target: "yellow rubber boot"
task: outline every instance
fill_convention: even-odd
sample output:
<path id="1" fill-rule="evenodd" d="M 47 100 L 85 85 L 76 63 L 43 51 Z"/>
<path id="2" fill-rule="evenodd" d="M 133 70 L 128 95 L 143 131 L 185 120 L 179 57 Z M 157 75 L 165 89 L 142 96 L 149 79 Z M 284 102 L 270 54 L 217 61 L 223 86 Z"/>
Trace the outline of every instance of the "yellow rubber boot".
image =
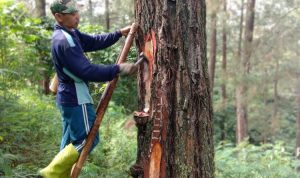
<path id="1" fill-rule="evenodd" d="M 39 174 L 45 178 L 69 178 L 70 176 L 70 171 L 73 165 L 77 160 L 79 156 L 79 154 L 75 148 L 72 144 L 68 144 L 64 149 L 59 152 L 48 166 L 40 171 L 39 170 Z"/>
<path id="2" fill-rule="evenodd" d="M 71 168 L 67 170 L 60 175 L 60 177 L 65 178 L 70 178 L 71 174 L 71 172 L 72 168 Z"/>

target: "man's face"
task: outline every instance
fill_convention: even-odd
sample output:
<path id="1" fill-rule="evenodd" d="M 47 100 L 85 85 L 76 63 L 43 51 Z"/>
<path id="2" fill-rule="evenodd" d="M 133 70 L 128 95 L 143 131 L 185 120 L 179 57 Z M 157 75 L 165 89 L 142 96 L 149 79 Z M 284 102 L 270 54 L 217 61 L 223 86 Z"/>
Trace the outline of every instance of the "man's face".
<path id="1" fill-rule="evenodd" d="M 55 14 L 55 18 L 58 22 L 61 25 L 69 30 L 76 28 L 77 28 L 80 20 L 78 12 L 74 12 L 74 13 L 67 14 L 57 13 Z"/>

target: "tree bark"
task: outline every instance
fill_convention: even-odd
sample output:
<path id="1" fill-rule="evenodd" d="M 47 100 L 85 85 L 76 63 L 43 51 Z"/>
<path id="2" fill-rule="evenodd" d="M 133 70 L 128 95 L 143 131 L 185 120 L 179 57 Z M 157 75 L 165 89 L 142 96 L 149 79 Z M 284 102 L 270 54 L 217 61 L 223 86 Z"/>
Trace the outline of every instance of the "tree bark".
<path id="1" fill-rule="evenodd" d="M 133 177 L 140 177 L 163 178 L 170 177 L 174 178 L 189 177 L 196 177 L 209 178 L 214 177 L 214 160 L 212 108 L 210 94 L 209 79 L 207 69 L 206 46 L 206 34 L 205 30 L 206 22 L 206 6 L 204 0 L 169 1 L 147 1 L 137 0 L 136 5 L 136 21 L 141 26 L 137 38 L 137 45 L 140 52 L 144 52 L 149 61 L 140 66 L 138 77 L 139 105 L 138 112 L 134 113 L 138 128 L 138 152 L 136 164 L 131 169 L 131 173 Z"/>
<path id="2" fill-rule="evenodd" d="M 279 69 L 279 60 L 277 59 L 275 59 L 275 68 L 274 85 L 273 91 L 274 97 L 273 110 L 272 114 L 271 123 L 271 127 L 272 131 L 271 132 L 273 137 L 274 137 L 278 128 L 278 120 L 277 116 L 278 112 L 278 82 L 279 78 L 278 77 L 279 73 L 278 75 Z"/>
<path id="3" fill-rule="evenodd" d="M 244 110 L 244 106 L 241 105 L 242 102 L 240 101 L 242 100 L 241 95 L 240 87 L 241 83 L 240 84 L 241 80 L 239 79 L 237 79 L 236 93 L 236 115 L 237 119 L 236 128 L 236 140 L 237 144 L 241 142 L 243 137 L 244 138 L 248 136 L 243 132 L 240 131 L 243 130 L 244 130 L 245 125 L 240 123 L 244 123 L 243 120 L 244 116 L 244 112 L 240 112 Z M 239 28 L 240 26 L 239 32 L 238 49 L 236 57 L 237 59 L 237 69 L 236 78 L 238 78 L 241 73 L 242 73 L 241 66 L 241 62 L 242 44 L 243 29 L 244 13 L 244 0 L 241 0 L 241 12 L 240 23 Z"/>
<path id="4" fill-rule="evenodd" d="M 46 9 L 45 11 L 46 4 L 45 0 L 35 0 L 35 5 L 34 16 L 37 17 L 42 17 L 46 16 Z"/>
<path id="5" fill-rule="evenodd" d="M 252 50 L 252 44 L 254 25 L 254 16 L 255 4 L 255 0 L 249 0 L 247 1 L 246 22 L 244 35 L 243 46 L 242 59 L 242 63 L 240 66 L 242 69 L 241 73 L 242 77 L 239 82 L 236 95 L 237 105 L 237 143 L 241 143 L 244 139 L 248 137 L 248 126 L 247 105 L 247 78 L 249 74 L 250 66 L 250 61 Z"/>
<path id="6" fill-rule="evenodd" d="M 109 0 L 105 0 L 105 16 L 106 26 L 106 30 L 109 31 L 110 29 L 110 19 L 109 4 Z"/>
<path id="7" fill-rule="evenodd" d="M 222 110 L 225 111 L 226 106 L 227 102 L 226 86 L 227 76 L 227 68 L 226 70 L 227 62 L 227 27 L 226 29 L 227 23 L 227 4 L 226 0 L 223 0 L 223 15 L 222 40 L 222 73 L 221 92 L 221 96 Z M 221 140 L 225 140 L 226 135 L 225 126 L 226 118 L 226 114 L 224 114 L 222 118 L 221 119 L 220 127 L 221 129 Z"/>
<path id="8" fill-rule="evenodd" d="M 297 113 L 296 128 L 296 158 L 299 159 L 300 159 L 300 84 L 298 84 L 297 93 L 298 93 L 297 96 L 296 100 L 297 104 L 298 111 Z M 300 171 L 300 167 L 298 167 L 297 170 Z"/>
<path id="9" fill-rule="evenodd" d="M 88 0 L 88 18 L 90 23 L 93 23 L 93 4 L 92 0 Z"/>
<path id="10" fill-rule="evenodd" d="M 247 114 L 246 93 L 246 82 L 244 81 L 246 77 L 247 70 L 245 67 L 245 59 L 244 50 L 243 52 L 243 58 L 242 55 L 242 42 L 243 22 L 244 0 L 242 0 L 241 9 L 240 31 L 240 32 L 238 48 L 237 57 L 238 61 L 237 66 L 237 77 L 241 75 L 242 77 L 238 79 L 238 82 L 236 90 L 236 113 L 237 117 L 236 130 L 236 140 L 237 144 L 238 144 L 248 137 L 248 121 Z M 249 9 L 247 8 L 246 20 L 246 24 L 250 24 L 247 22 L 249 18 Z M 248 32 L 250 30 L 246 28 L 249 27 L 246 25 L 245 36 Z M 244 45 L 246 44 L 246 38 L 244 41 Z M 248 0 L 249 3 L 252 0 Z M 244 46 L 245 51 L 246 47 L 247 46 Z"/>
<path id="11" fill-rule="evenodd" d="M 215 75 L 215 69 L 216 59 L 217 41 L 217 8 L 215 8 L 216 4 L 212 4 L 213 8 L 211 16 L 211 29 L 210 27 L 211 32 L 210 41 L 210 50 L 209 57 L 210 55 L 209 64 L 209 73 L 210 83 L 211 93 L 213 94 L 214 81 Z M 216 1 L 211 1 L 214 2 Z"/>
<path id="12" fill-rule="evenodd" d="M 242 59 L 242 78 L 239 85 L 237 95 L 237 120 L 238 118 L 237 126 L 238 130 L 237 135 L 237 143 L 239 143 L 245 139 L 248 135 L 248 126 L 247 105 L 247 78 L 249 74 L 250 68 L 250 61 L 252 50 L 252 44 L 254 25 L 254 16 L 255 0 L 248 0 L 247 3 L 246 22 L 244 38 L 243 46 Z"/>

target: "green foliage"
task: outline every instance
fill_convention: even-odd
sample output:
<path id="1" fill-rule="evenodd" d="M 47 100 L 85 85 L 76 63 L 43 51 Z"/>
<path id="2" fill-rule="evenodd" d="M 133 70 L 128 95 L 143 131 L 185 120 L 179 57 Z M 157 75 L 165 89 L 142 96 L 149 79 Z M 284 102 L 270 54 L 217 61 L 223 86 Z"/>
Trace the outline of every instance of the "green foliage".
<path id="1" fill-rule="evenodd" d="M 1 1 L 0 6 L 0 64 L 1 86 L 5 89 L 13 87 L 18 87 L 26 85 L 35 86 L 39 87 L 39 82 L 47 73 L 49 74 L 52 69 L 52 64 L 50 56 L 50 26 L 53 22 L 47 18 L 41 19 L 30 17 L 24 4 L 15 2 L 11 0 L 12 1 Z"/>
<path id="2" fill-rule="evenodd" d="M 22 177 L 29 175 L 35 174 L 37 170 L 47 165 L 57 153 L 59 149 L 59 144 L 61 136 L 61 126 L 60 115 L 55 105 L 54 97 L 48 96 L 44 96 L 30 90 L 27 89 L 18 91 L 19 95 L 10 95 L 10 97 L 5 99 L 0 95 L 0 106 L 1 110 L 0 119 L 0 134 L 1 138 L 0 145 L 0 173 L 7 176 Z M 125 108 L 118 106 L 111 102 L 100 129 L 101 137 L 101 142 L 94 150 L 82 172 L 82 177 L 97 177 L 101 174 L 101 177 L 128 177 L 127 171 L 131 165 L 135 162 L 136 148 L 136 131 L 133 125 L 125 129 L 124 125 L 127 120 L 131 121 L 133 116 L 128 116 L 124 114 Z"/>
<path id="3" fill-rule="evenodd" d="M 286 146 L 283 145 L 283 143 L 271 144 L 265 144 L 258 146 L 252 145 L 246 142 L 239 144 L 236 148 L 231 144 L 226 143 L 222 145 L 218 145 L 216 148 L 216 161 L 215 159 L 216 167 L 216 177 L 221 178 L 261 178 L 288 178 L 292 177 L 295 178 L 300 177 L 298 173 L 295 169 L 298 164 L 299 166 L 300 160 L 295 160 L 295 159 Z"/>
<path id="4" fill-rule="evenodd" d="M 2 155 L 0 161 L 0 170 L 4 172 L 5 175 L 21 175 L 26 175 L 38 171 L 38 165 L 46 165 L 52 158 L 50 157 L 56 153 L 59 142 L 60 134 L 60 130 L 58 126 L 60 122 L 60 117 L 54 103 L 53 97 L 41 96 L 31 90 L 27 89 L 25 90 L 19 90 L 17 95 L 6 95 L 5 99 L 1 94 L 0 97 L 0 106 L 1 110 L 0 119 L 0 135 L 3 139 L 0 143 L 0 154 Z M 16 91 L 11 92 L 16 94 Z M 8 168 L 14 168 L 12 170 Z"/>
<path id="5" fill-rule="evenodd" d="M 53 96 L 44 96 L 37 93 L 41 86 L 39 82 L 45 75 L 49 75 L 53 72 L 50 54 L 50 38 L 53 21 L 48 18 L 33 18 L 28 14 L 24 4 L 13 1 L 0 1 L 0 89 L 0 162 L 0 176 L 17 177 L 27 177 L 36 174 L 37 170 L 47 165 L 58 151 L 61 134 L 61 129 L 60 114 L 55 106 L 55 102 Z M 100 143 L 96 148 L 83 170 L 82 177 L 98 177 L 98 175 L 107 176 L 128 177 L 126 171 L 135 160 L 136 142 L 136 131 L 131 129 L 123 130 L 125 112 L 131 112 L 134 107 L 136 95 L 132 93 L 136 90 L 134 79 L 123 77 L 119 82 L 117 89 L 114 93 L 114 103 L 111 104 L 107 112 L 107 115 L 102 126 L 101 132 L 103 136 Z M 93 63 L 104 64 L 114 64 L 121 49 L 120 43 L 108 49 L 95 53 L 91 53 L 87 54 Z M 103 86 L 96 84 L 91 84 L 92 93 L 96 102 L 100 98 L 99 96 L 103 91 Z M 84 32 L 91 33 L 100 33 L 103 31 L 101 26 L 91 26 L 86 24 L 81 27 Z M 129 55 L 130 60 L 136 55 L 133 51 Z M 119 104 L 127 105 L 126 109 Z"/>
<path id="6" fill-rule="evenodd" d="M 87 178 L 92 177 L 101 177 L 105 178 L 116 177 L 120 178 L 124 177 L 129 177 L 127 172 L 131 166 L 135 163 L 136 149 L 137 142 L 136 137 L 136 130 L 134 125 L 125 128 L 126 122 L 132 122 L 132 116 L 127 116 L 123 114 L 125 110 L 123 107 L 120 107 L 111 102 L 104 118 L 102 126 L 100 127 L 100 131 L 101 139 L 100 143 L 92 153 L 90 157 L 91 159 L 87 165 L 83 170 L 82 176 Z"/>
<path id="7" fill-rule="evenodd" d="M 267 178 L 272 177 L 300 177 L 294 169 L 300 166 L 300 162 L 294 159 L 293 155 L 295 142 L 295 122 L 297 109 L 294 105 L 295 95 L 295 83 L 299 83 L 299 42 L 294 39 L 299 39 L 299 11 L 294 1 L 261 1 L 257 6 L 254 37 L 254 46 L 251 63 L 250 75 L 245 79 L 236 73 L 236 54 L 239 17 L 236 6 L 231 8 L 232 14 L 228 18 L 228 55 L 227 75 L 221 75 L 221 56 L 217 57 L 216 75 L 213 100 L 214 110 L 214 125 L 216 149 L 216 173 L 217 177 Z M 54 21 L 47 18 L 32 18 L 25 5 L 14 0 L 0 1 L 0 169 L 0 176 L 15 177 L 28 177 L 35 174 L 39 168 L 46 166 L 58 151 L 61 134 L 60 117 L 53 97 L 40 95 L 40 81 L 46 76 L 54 72 L 50 54 L 50 36 Z M 101 141 L 89 157 L 80 177 L 129 177 L 127 171 L 134 162 L 136 155 L 136 131 L 134 127 L 128 127 L 128 123 L 132 122 L 130 113 L 137 108 L 137 90 L 135 77 L 125 77 L 121 76 L 100 130 L 101 134 Z M 226 143 L 219 145 L 222 128 L 224 125 L 225 139 L 235 143 L 235 89 L 237 80 L 243 80 L 248 84 L 249 90 L 247 98 L 248 110 L 249 142 L 236 146 Z M 129 24 L 133 16 L 129 2 L 118 0 L 110 3 L 111 15 L 111 25 L 116 29 Z M 124 38 L 120 42 L 109 48 L 96 52 L 85 54 L 95 64 L 114 64 L 121 50 Z M 91 24 L 106 19 L 95 17 L 84 17 L 79 30 L 88 33 L 101 33 L 105 31 L 102 26 Z M 271 127 L 271 119 L 274 108 L 274 92 L 273 85 L 278 79 L 278 109 L 277 113 L 278 125 L 274 131 Z M 96 104 L 105 88 L 105 84 L 90 83 L 91 92 Z M 220 86 L 222 81 L 226 81 L 227 95 L 225 107 L 221 100 Z M 134 48 L 129 54 L 128 61 L 132 62 L 136 60 L 137 52 Z M 275 142 L 282 139 L 288 146 Z M 259 145 L 266 142 L 276 143 Z M 277 61 L 280 67 L 276 71 Z M 90 23 L 83 21 L 90 18 Z"/>

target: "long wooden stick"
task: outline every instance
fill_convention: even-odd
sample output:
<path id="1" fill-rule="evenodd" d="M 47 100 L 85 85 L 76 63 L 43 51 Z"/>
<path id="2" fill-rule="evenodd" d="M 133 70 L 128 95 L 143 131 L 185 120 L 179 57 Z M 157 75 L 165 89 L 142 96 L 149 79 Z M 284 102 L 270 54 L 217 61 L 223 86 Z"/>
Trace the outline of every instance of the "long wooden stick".
<path id="1" fill-rule="evenodd" d="M 79 175 L 85 161 L 88 155 L 90 149 L 96 136 L 106 110 L 109 102 L 111 98 L 117 82 L 118 80 L 118 76 L 117 76 L 110 82 L 108 84 L 105 89 L 104 93 L 102 95 L 98 106 L 96 112 L 97 116 L 93 126 L 87 138 L 86 144 L 83 149 L 78 160 L 73 169 L 71 176 L 73 178 L 77 178 Z M 118 64 L 120 64 L 126 61 L 127 55 L 128 57 L 129 50 L 132 45 L 134 37 L 135 32 L 136 32 L 138 27 L 137 25 L 133 23 L 131 27 L 131 29 L 126 39 L 124 46 L 118 59 L 117 65 Z"/>

